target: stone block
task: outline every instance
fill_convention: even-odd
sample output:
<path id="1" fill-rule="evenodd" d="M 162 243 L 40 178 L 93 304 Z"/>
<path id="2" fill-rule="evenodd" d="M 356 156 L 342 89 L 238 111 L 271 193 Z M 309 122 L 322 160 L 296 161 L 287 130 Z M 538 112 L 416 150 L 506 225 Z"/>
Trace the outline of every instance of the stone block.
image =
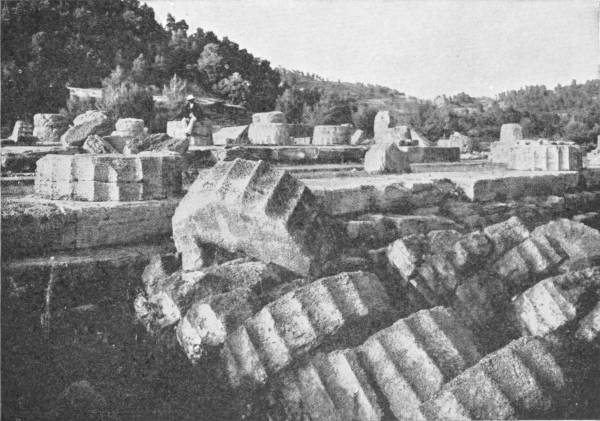
<path id="1" fill-rule="evenodd" d="M 116 245 L 133 244 L 168 237 L 171 233 L 171 219 L 179 200 L 175 199 L 128 202 L 95 202 L 46 200 L 28 197 L 24 198 L 7 199 L 2 205 L 2 257 L 43 256 L 62 250 L 73 250 Z"/>
<path id="2" fill-rule="evenodd" d="M 355 130 L 350 139 L 350 144 L 353 145 L 357 145 L 361 144 L 362 141 L 366 139 L 366 136 L 363 130 L 357 129 L 359 130 Z"/>
<path id="3" fill-rule="evenodd" d="M 82 147 L 83 150 L 89 153 L 94 154 L 118 154 L 119 152 L 107 141 L 97 135 L 92 135 L 87 138 Z"/>
<path id="4" fill-rule="evenodd" d="M 251 123 L 248 129 L 248 138 L 250 143 L 254 145 L 290 145 L 290 137 L 287 123 L 260 123 Z"/>
<path id="5" fill-rule="evenodd" d="M 127 135 L 133 137 L 141 135 L 144 133 L 144 122 L 142 119 L 132 118 L 121 118 L 115 123 L 115 127 L 116 131 L 120 132 L 124 135 Z"/>
<path id="6" fill-rule="evenodd" d="M 541 242 L 546 241 L 550 242 L 557 252 L 569 259 L 564 263 L 571 269 L 576 269 L 591 266 L 596 264 L 600 264 L 600 232 L 582 223 L 566 219 L 559 219 L 538 227 L 532 231 L 531 238 Z"/>
<path id="7" fill-rule="evenodd" d="M 441 139 L 437 141 L 437 146 L 444 147 L 457 147 L 460 149 L 460 153 L 468 153 L 472 152 L 473 148 L 473 142 L 471 138 L 460 133 L 455 131 L 448 139 Z"/>
<path id="8" fill-rule="evenodd" d="M 374 334 L 358 347 L 318 355 L 306 363 L 285 374 L 271 386 L 271 394 L 285 415 L 292 416 L 301 413 L 311 419 L 384 419 L 384 410 L 395 419 L 424 419 L 420 409 L 422 403 L 433 398 L 446 382 L 477 362 L 481 358 L 472 338 L 472 333 L 461 325 L 452 311 L 441 307 L 420 311 Z M 282 419 L 286 416 L 270 414 L 275 419 Z"/>
<path id="9" fill-rule="evenodd" d="M 29 137 L 33 136 L 33 127 L 31 123 L 21 120 L 17 120 L 14 125 L 13 130 L 9 139 L 16 143 L 20 141 L 23 138 Z"/>
<path id="10" fill-rule="evenodd" d="M 516 144 L 510 147 L 508 160 L 507 164 L 509 169 L 533 171 L 574 171 L 582 169 L 582 153 L 579 147 L 573 145 L 547 144 Z"/>
<path id="11" fill-rule="evenodd" d="M 312 144 L 321 146 L 349 144 L 349 142 L 354 128 L 349 123 L 344 125 L 321 125 L 315 126 L 312 139 Z"/>
<path id="12" fill-rule="evenodd" d="M 247 141 L 248 126 L 247 125 L 243 126 L 226 127 L 221 129 L 213 133 L 213 144 L 221 146 L 236 145 L 241 145 L 248 142 Z"/>
<path id="13" fill-rule="evenodd" d="M 96 134 L 101 136 L 109 134 L 111 130 L 111 123 L 106 114 L 100 111 L 94 111 L 90 110 L 76 117 L 73 122 L 73 126 L 69 127 L 67 131 L 62 135 L 60 139 L 64 146 L 82 146 L 88 136 Z"/>
<path id="14" fill-rule="evenodd" d="M 354 340 L 359 339 L 361 335 L 372 333 L 373 328 L 389 322 L 394 313 L 391 307 L 390 300 L 381 284 L 375 275 L 362 272 L 352 272 L 321 279 L 284 295 L 266 306 L 233 332 L 227 336 L 222 354 L 226 375 L 231 386 L 235 388 L 241 387 L 253 390 L 264 385 L 269 378 L 307 355 L 324 342 L 351 329 Z"/>
<path id="15" fill-rule="evenodd" d="M 396 173 L 409 172 L 410 170 L 409 159 L 408 153 L 401 151 L 395 143 L 381 142 L 383 143 L 377 143 L 371 146 L 365 155 L 364 166 L 365 171 L 369 173 Z"/>
<path id="16" fill-rule="evenodd" d="M 68 128 L 69 124 L 66 118 L 60 114 L 34 114 L 34 122 L 33 135 L 39 139 L 41 143 L 55 143 L 60 141 L 60 138 Z"/>
<path id="17" fill-rule="evenodd" d="M 134 153 L 167 151 L 174 152 L 181 154 L 185 154 L 188 151 L 190 144 L 189 138 L 172 138 L 165 133 L 158 133 L 132 139 L 131 144 L 131 152 Z"/>
<path id="18" fill-rule="evenodd" d="M 305 185 L 285 172 L 272 168 L 263 161 L 249 161 L 238 159 L 233 161 L 221 162 L 195 181 L 181 202 L 173 219 L 173 230 L 176 247 L 183 255 L 195 253 L 195 244 L 200 243 L 214 244 L 231 251 L 241 251 L 262 261 L 275 263 L 301 274 L 318 273 L 321 267 L 336 250 L 337 227 L 323 212 L 312 194 Z M 184 266 L 183 270 L 195 270 Z"/>
<path id="19" fill-rule="evenodd" d="M 500 142 L 507 143 L 515 143 L 520 140 L 523 139 L 522 128 L 519 124 L 513 123 L 508 124 L 503 124 L 501 127 L 500 138 Z"/>
<path id="20" fill-rule="evenodd" d="M 513 299 L 511 304 L 514 317 L 523 335 L 545 336 L 572 321 L 579 315 L 584 314 L 585 303 L 582 299 L 600 288 L 600 267 L 595 267 L 560 275 L 542 280 Z"/>
<path id="21" fill-rule="evenodd" d="M 36 170 L 35 189 L 39 196 L 52 199 L 66 199 L 94 201 L 122 201 L 159 199 L 178 195 L 181 191 L 181 177 L 182 157 L 175 154 L 157 153 L 133 156 L 113 155 L 47 155 L 40 160 Z"/>
<path id="22" fill-rule="evenodd" d="M 256 113 L 252 115 L 252 123 L 286 123 L 285 115 L 280 111 L 272 111 L 269 112 Z"/>
<path id="23" fill-rule="evenodd" d="M 456 162 L 460 160 L 460 149 L 455 147 L 445 147 L 433 146 L 429 147 L 413 146 L 399 146 L 399 150 L 408 154 L 408 159 L 411 164 L 415 163 L 438 162 Z"/>
<path id="24" fill-rule="evenodd" d="M 556 354 L 550 344 L 542 338 L 526 337 L 514 341 L 497 351 L 486 356 L 479 362 L 443 386 L 438 394 L 420 407 L 426 419 L 513 419 L 537 417 L 546 418 L 561 406 L 561 401 L 570 391 L 571 380 L 568 368 Z"/>
<path id="25" fill-rule="evenodd" d="M 212 125 L 208 120 L 198 121 L 194 124 L 191 135 L 187 135 L 187 125 L 185 121 L 179 120 L 167 121 L 167 133 L 171 138 L 178 139 L 185 139 L 189 137 L 190 145 L 197 146 L 205 146 L 212 145 Z"/>

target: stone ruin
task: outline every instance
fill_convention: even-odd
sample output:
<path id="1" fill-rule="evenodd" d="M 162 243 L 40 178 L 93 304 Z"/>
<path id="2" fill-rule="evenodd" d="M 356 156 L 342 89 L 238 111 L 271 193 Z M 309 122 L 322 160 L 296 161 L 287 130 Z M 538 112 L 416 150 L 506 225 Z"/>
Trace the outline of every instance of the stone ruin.
<path id="1" fill-rule="evenodd" d="M 599 134 L 597 141 L 597 145 L 595 149 L 587 154 L 587 159 L 589 168 L 590 167 L 600 167 L 600 136 Z"/>
<path id="2" fill-rule="evenodd" d="M 517 124 L 504 124 L 501 128 L 500 141 L 492 143 L 489 158 L 491 162 L 504 164 L 510 169 L 518 170 L 567 171 L 579 170 L 583 167 L 582 153 L 579 147 L 572 142 L 560 141 L 552 141 L 544 139 L 533 140 L 523 139 L 521 126 Z"/>
<path id="3" fill-rule="evenodd" d="M 97 202 L 110 201 L 132 201 L 162 199 L 180 194 L 182 190 L 182 180 L 181 176 L 182 164 L 181 156 L 167 153 L 129 156 L 111 154 L 47 155 L 38 161 L 35 178 L 35 191 L 40 197 L 57 200 L 77 200 Z"/>
<path id="4" fill-rule="evenodd" d="M 292 128 L 276 113 L 259 114 L 250 125 L 216 130 L 211 148 L 225 151 L 222 158 L 202 168 L 189 187 L 182 181 L 189 162 L 210 152 L 181 149 L 181 140 L 164 134 L 147 134 L 140 120 L 127 119 L 110 128 L 100 115 L 88 113 L 61 136 L 89 153 L 49 154 L 37 161 L 33 196 L 3 198 L 2 215 L 3 276 L 7 280 L 6 305 L 21 337 L 30 335 L 46 300 L 46 280 L 55 276 L 51 335 L 61 331 L 64 319 L 81 321 L 81 307 L 115 301 L 134 311 L 141 328 L 134 335 L 149 338 L 155 361 L 146 364 L 184 369 L 161 375 L 183 385 L 173 393 L 188 396 L 181 414 L 198 415 L 192 408 L 215 406 L 215 419 L 454 419 L 597 418 L 600 410 L 596 400 L 600 321 L 600 172 L 590 166 L 582 170 L 574 146 L 521 140 L 518 126 L 503 127 L 501 144 L 513 153 L 512 164 L 500 168 L 486 163 L 436 162 L 435 151 L 446 150 L 458 161 L 460 149 L 425 146 L 407 127 L 392 130 L 384 115 L 373 145 L 345 146 L 365 141 L 348 127 L 323 130 L 323 145 L 262 144 L 266 132 L 273 143 L 285 124 L 287 143 L 306 128 Z M 119 153 L 111 137 L 124 137 L 129 154 Z M 339 164 L 349 151 L 362 151 L 354 164 Z M 214 404 L 200 400 L 212 392 Z M 251 143 L 250 132 L 255 123 L 254 139 L 262 145 Z"/>
<path id="5" fill-rule="evenodd" d="M 289 145 L 290 141 L 289 129 L 283 113 L 278 111 L 271 111 L 273 112 L 257 113 L 252 116 L 252 122 L 248 128 L 248 138 L 250 143 L 254 145 Z"/>
<path id="6" fill-rule="evenodd" d="M 178 120 L 167 122 L 167 134 L 174 139 L 189 139 L 191 145 L 196 146 L 209 146 L 213 144 L 212 133 L 212 125 L 208 120 L 196 121 L 192 129 L 192 133 L 188 136 L 186 133 L 187 129 L 187 125 L 184 121 Z"/>
<path id="7" fill-rule="evenodd" d="M 467 153 L 471 153 L 473 150 L 473 142 L 471 138 L 458 132 L 454 132 L 448 139 L 439 139 L 437 143 L 438 146 L 449 147 L 457 147 L 460 149 L 460 153 L 464 154 Z"/>

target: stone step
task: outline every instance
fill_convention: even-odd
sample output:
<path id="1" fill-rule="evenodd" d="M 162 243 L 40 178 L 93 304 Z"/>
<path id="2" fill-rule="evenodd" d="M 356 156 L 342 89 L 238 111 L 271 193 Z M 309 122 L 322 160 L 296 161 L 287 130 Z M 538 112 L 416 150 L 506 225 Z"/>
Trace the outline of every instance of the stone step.
<path id="1" fill-rule="evenodd" d="M 478 363 L 444 385 L 439 394 L 421 406 L 428 419 L 511 419 L 517 417 L 538 417 L 549 413 L 559 400 L 557 393 L 566 392 L 565 372 L 546 343 L 544 339 L 525 337 L 514 341 L 503 348 L 487 356 Z"/>
<path id="2" fill-rule="evenodd" d="M 284 295 L 265 307 L 228 336 L 225 342 L 225 369 L 231 386 L 235 388 L 243 386 L 254 388 L 263 385 L 267 376 L 272 376 L 344 329 L 351 329 L 358 339 L 362 331 L 369 332 L 372 323 L 383 322 L 393 315 L 388 296 L 377 278 L 371 274 L 360 272 L 352 272 L 321 279 Z M 331 314 L 325 314 L 326 307 L 312 305 L 307 307 L 303 303 L 321 299 L 321 293 L 324 302 L 332 309 Z"/>
<path id="3" fill-rule="evenodd" d="M 275 396 L 280 397 L 280 404 L 288 410 L 303 408 L 310 419 L 386 419 L 392 417 L 396 419 L 424 419 L 419 406 L 435 395 L 443 384 L 479 360 L 480 356 L 475 346 L 470 332 L 459 324 L 452 311 L 442 307 L 437 307 L 430 310 L 422 310 L 380 331 L 355 348 L 337 351 L 315 357 L 298 368 L 286 372 L 270 386 Z M 305 373 L 313 373 L 313 378 L 320 380 L 311 384 L 312 390 L 304 386 Z M 303 394 L 297 392 L 304 388 Z"/>

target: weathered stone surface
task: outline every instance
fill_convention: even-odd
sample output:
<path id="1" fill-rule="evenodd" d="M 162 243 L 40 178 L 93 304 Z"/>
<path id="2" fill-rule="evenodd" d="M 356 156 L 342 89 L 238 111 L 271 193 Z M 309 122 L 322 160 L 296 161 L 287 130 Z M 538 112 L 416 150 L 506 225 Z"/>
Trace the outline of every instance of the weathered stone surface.
<path id="1" fill-rule="evenodd" d="M 250 143 L 254 145 L 290 145 L 290 137 L 287 123 L 260 123 L 251 123 L 248 129 L 248 138 Z"/>
<path id="2" fill-rule="evenodd" d="M 319 355 L 284 376 L 271 387 L 271 393 L 278 405 L 269 415 L 274 419 L 294 419 L 301 414 L 312 419 L 384 419 L 384 410 L 395 419 L 423 419 L 420 409 L 421 403 L 433 398 L 442 385 L 479 360 L 480 356 L 473 342 L 471 332 L 460 325 L 452 311 L 441 307 L 415 313 L 374 334 L 358 347 Z"/>
<path id="3" fill-rule="evenodd" d="M 410 168 L 408 154 L 401 151 L 395 143 L 381 142 L 383 143 L 377 143 L 371 146 L 365 155 L 364 166 L 365 171 L 369 173 L 394 173 L 409 172 Z"/>
<path id="4" fill-rule="evenodd" d="M 432 215 L 390 215 L 368 214 L 363 216 L 358 220 L 351 220 L 346 223 L 346 230 L 348 238 L 353 241 L 360 243 L 368 244 L 374 247 L 386 245 L 395 240 L 413 234 L 426 234 L 431 231 L 438 230 L 442 230 L 459 229 L 458 225 L 453 221 L 443 217 Z"/>
<path id="5" fill-rule="evenodd" d="M 594 308 L 580 321 L 579 326 L 575 334 L 577 339 L 590 343 L 596 342 L 596 345 L 600 345 L 600 341 L 598 341 L 600 332 L 600 302 L 598 302 Z"/>
<path id="6" fill-rule="evenodd" d="M 226 146 L 227 145 L 241 145 L 247 142 L 248 125 L 244 126 L 226 127 L 213 133 L 213 144 Z"/>
<path id="7" fill-rule="evenodd" d="M 187 152 L 191 141 L 187 137 L 183 138 L 171 138 L 167 133 L 158 133 L 131 139 L 131 152 L 135 154 L 146 151 L 169 151 L 183 154 Z"/>
<path id="8" fill-rule="evenodd" d="M 235 388 L 243 387 L 252 390 L 265 384 L 267 379 L 309 353 L 325 341 L 348 330 L 352 331 L 352 338 L 360 340 L 361 333 L 366 335 L 376 325 L 387 322 L 394 312 L 391 308 L 389 298 L 376 276 L 362 272 L 352 272 L 321 279 L 286 294 L 262 309 L 227 337 L 222 353 L 226 374 L 230 385 Z"/>
<path id="9" fill-rule="evenodd" d="M 565 219 L 559 219 L 541 226 L 532 231 L 531 237 L 536 240 L 542 242 L 547 241 L 551 243 L 553 247 L 557 249 L 560 254 L 568 258 L 567 264 L 570 269 L 584 268 L 596 264 L 600 263 L 600 232 L 581 223 Z"/>
<path id="10" fill-rule="evenodd" d="M 510 143 L 514 143 L 519 140 L 523 139 L 522 128 L 519 124 L 511 123 L 501 125 L 500 142 Z"/>
<path id="11" fill-rule="evenodd" d="M 350 144 L 353 145 L 357 145 L 361 144 L 362 141 L 366 139 L 366 136 L 363 130 L 357 129 L 359 130 L 354 131 L 350 139 Z"/>
<path id="12" fill-rule="evenodd" d="M 600 267 L 597 266 L 579 271 L 571 272 L 542 280 L 516 297 L 511 303 L 515 319 L 523 335 L 545 336 L 565 325 L 579 316 L 586 314 L 586 298 L 600 292 Z"/>
<path id="13" fill-rule="evenodd" d="M 60 138 L 68 128 L 68 122 L 65 117 L 60 114 L 35 114 L 33 121 L 34 121 L 33 136 L 37 137 L 43 143 L 55 143 L 60 141 Z"/>
<path id="14" fill-rule="evenodd" d="M 473 148 L 473 142 L 471 138 L 462 134 L 458 132 L 454 132 L 448 139 L 442 139 L 438 140 L 437 145 L 443 147 L 457 147 L 460 149 L 460 153 L 468 153 L 472 152 Z"/>
<path id="15" fill-rule="evenodd" d="M 411 139 L 409 127 L 405 126 L 402 126 L 402 118 L 398 112 L 389 110 L 385 111 L 380 111 L 375 115 L 375 119 L 373 122 L 373 133 L 374 131 L 376 141 L 392 141 L 398 143 L 399 145 L 406 144 L 412 145 L 416 143 Z"/>
<path id="16" fill-rule="evenodd" d="M 173 219 L 173 234 L 177 249 L 182 253 L 184 262 L 193 262 L 198 251 L 198 243 L 211 243 L 232 251 L 241 251 L 262 261 L 275 263 L 301 274 L 319 273 L 321 267 L 336 250 L 336 229 L 321 210 L 312 194 L 305 185 L 283 171 L 277 170 L 262 161 L 248 161 L 237 159 L 230 162 L 220 162 L 192 185 L 178 207 Z M 183 270 L 195 270 L 184 263 Z"/>
<path id="17" fill-rule="evenodd" d="M 2 258 L 13 257 L 46 255 L 59 250 L 72 250 L 105 246 L 137 243 L 154 240 L 171 235 L 171 218 L 178 203 L 178 199 L 131 202 L 94 202 L 60 201 L 31 198 L 16 198 L 5 200 L 2 205 Z"/>
<path id="18" fill-rule="evenodd" d="M 349 144 L 353 129 L 352 125 L 348 124 L 342 125 L 321 125 L 315 126 L 312 139 L 312 144 L 324 146 L 331 145 L 338 145 Z"/>
<path id="19" fill-rule="evenodd" d="M 191 135 L 187 135 L 187 125 L 183 120 L 167 121 L 167 133 L 171 138 L 178 139 L 184 139 L 189 138 L 190 144 L 194 146 L 207 146 L 213 144 L 212 137 L 212 125 L 208 119 L 196 122 L 193 127 Z"/>
<path id="20" fill-rule="evenodd" d="M 122 201 L 160 199 L 178 195 L 181 191 L 181 174 L 182 160 L 181 155 L 158 153 L 134 156 L 112 155 L 47 155 L 38 161 L 38 166 L 36 170 L 35 191 L 39 196 L 52 199 L 67 199 L 93 201 Z"/>
<path id="21" fill-rule="evenodd" d="M 423 256 L 426 252 L 426 241 L 424 236 L 420 235 L 409 235 L 390 244 L 387 249 L 387 257 L 390 264 L 397 269 L 399 273 L 406 282 L 413 276 L 422 260 Z"/>
<path id="22" fill-rule="evenodd" d="M 90 135 L 83 144 L 82 149 L 89 153 L 94 154 L 118 154 L 119 152 L 108 142 L 99 136 L 97 135 Z"/>
<path id="23" fill-rule="evenodd" d="M 252 123 L 287 123 L 284 114 L 280 111 L 272 111 L 270 112 L 256 113 L 252 115 Z"/>
<path id="24" fill-rule="evenodd" d="M 88 136 L 96 134 L 101 136 L 106 135 L 111 132 L 111 123 L 106 114 L 100 111 L 91 111 L 91 110 L 79 115 L 74 119 L 73 124 L 61 137 L 60 139 L 64 146 L 80 146 L 84 143 Z"/>
<path id="25" fill-rule="evenodd" d="M 28 122 L 21 120 L 17 120 L 14 125 L 13 130 L 9 139 L 15 142 L 20 142 L 22 139 L 33 136 L 33 126 Z"/>
<path id="26" fill-rule="evenodd" d="M 221 294 L 241 290 L 247 300 L 249 293 L 254 301 L 245 305 L 252 304 L 254 309 L 260 304 L 259 293 L 273 288 L 282 282 L 280 275 L 270 266 L 262 262 L 235 261 L 209 267 L 201 271 L 183 273 L 179 271 L 164 276 L 157 272 L 154 276 L 146 276 L 145 283 L 145 294 L 136 297 L 136 314 L 138 318 L 145 326 L 149 333 L 156 335 L 162 330 L 179 322 L 192 306 L 206 305 L 210 306 L 214 300 L 224 300 Z M 188 320 L 183 328 L 184 334 L 192 329 L 201 330 L 205 328 L 193 324 L 195 320 Z M 237 297 L 237 302 L 241 304 L 239 291 L 229 297 Z M 226 320 L 218 317 L 221 323 L 227 325 Z M 198 347 L 204 346 L 199 342 Z M 192 319 L 197 316 L 191 315 Z"/>
<path id="27" fill-rule="evenodd" d="M 540 417 L 547 416 L 560 406 L 561 401 L 569 391 L 570 381 L 568 370 L 556 356 L 550 344 L 540 338 L 525 337 L 514 341 L 503 348 L 485 357 L 478 363 L 446 384 L 436 396 L 422 405 L 421 409 L 427 419 L 446 420 L 469 419 L 506 419 Z"/>
<path id="28" fill-rule="evenodd" d="M 578 146 L 573 145 L 542 143 L 525 144 L 519 143 L 511 146 L 507 164 L 509 169 L 535 171 L 533 170 L 552 171 L 570 171 L 579 170 L 583 167 L 582 160 L 582 152 Z"/>
<path id="29" fill-rule="evenodd" d="M 122 135 L 127 135 L 133 137 L 143 134 L 144 130 L 144 122 L 142 119 L 132 118 L 122 118 L 117 120 L 115 124 L 115 129 Z"/>
<path id="30" fill-rule="evenodd" d="M 460 160 L 460 152 L 459 148 L 451 147 L 429 146 L 431 147 L 411 146 L 399 146 L 399 150 L 408 154 L 408 159 L 410 163 L 441 162 L 455 162 Z"/>

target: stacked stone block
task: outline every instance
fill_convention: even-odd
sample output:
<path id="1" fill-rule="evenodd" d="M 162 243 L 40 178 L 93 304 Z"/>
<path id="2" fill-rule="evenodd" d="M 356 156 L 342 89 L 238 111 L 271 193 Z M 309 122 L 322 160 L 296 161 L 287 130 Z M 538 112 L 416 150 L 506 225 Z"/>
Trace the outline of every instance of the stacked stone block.
<path id="1" fill-rule="evenodd" d="M 182 157 L 172 154 L 164 154 L 129 156 L 105 154 L 107 155 L 48 155 L 38 161 L 36 172 L 35 185 L 36 194 L 44 198 L 89 201 L 131 201 L 161 199 L 178 195 L 181 191 L 181 175 Z"/>
<path id="2" fill-rule="evenodd" d="M 253 114 L 252 121 L 248 129 L 248 138 L 251 144 L 256 145 L 288 145 L 291 143 L 290 138 L 290 133 L 288 125 L 282 112 L 276 111 L 260 113 Z"/>
<path id="3" fill-rule="evenodd" d="M 321 146 L 340 145 L 349 144 L 353 131 L 352 125 L 348 124 L 342 125 L 319 125 L 314 127 L 312 142 L 313 145 Z"/>

